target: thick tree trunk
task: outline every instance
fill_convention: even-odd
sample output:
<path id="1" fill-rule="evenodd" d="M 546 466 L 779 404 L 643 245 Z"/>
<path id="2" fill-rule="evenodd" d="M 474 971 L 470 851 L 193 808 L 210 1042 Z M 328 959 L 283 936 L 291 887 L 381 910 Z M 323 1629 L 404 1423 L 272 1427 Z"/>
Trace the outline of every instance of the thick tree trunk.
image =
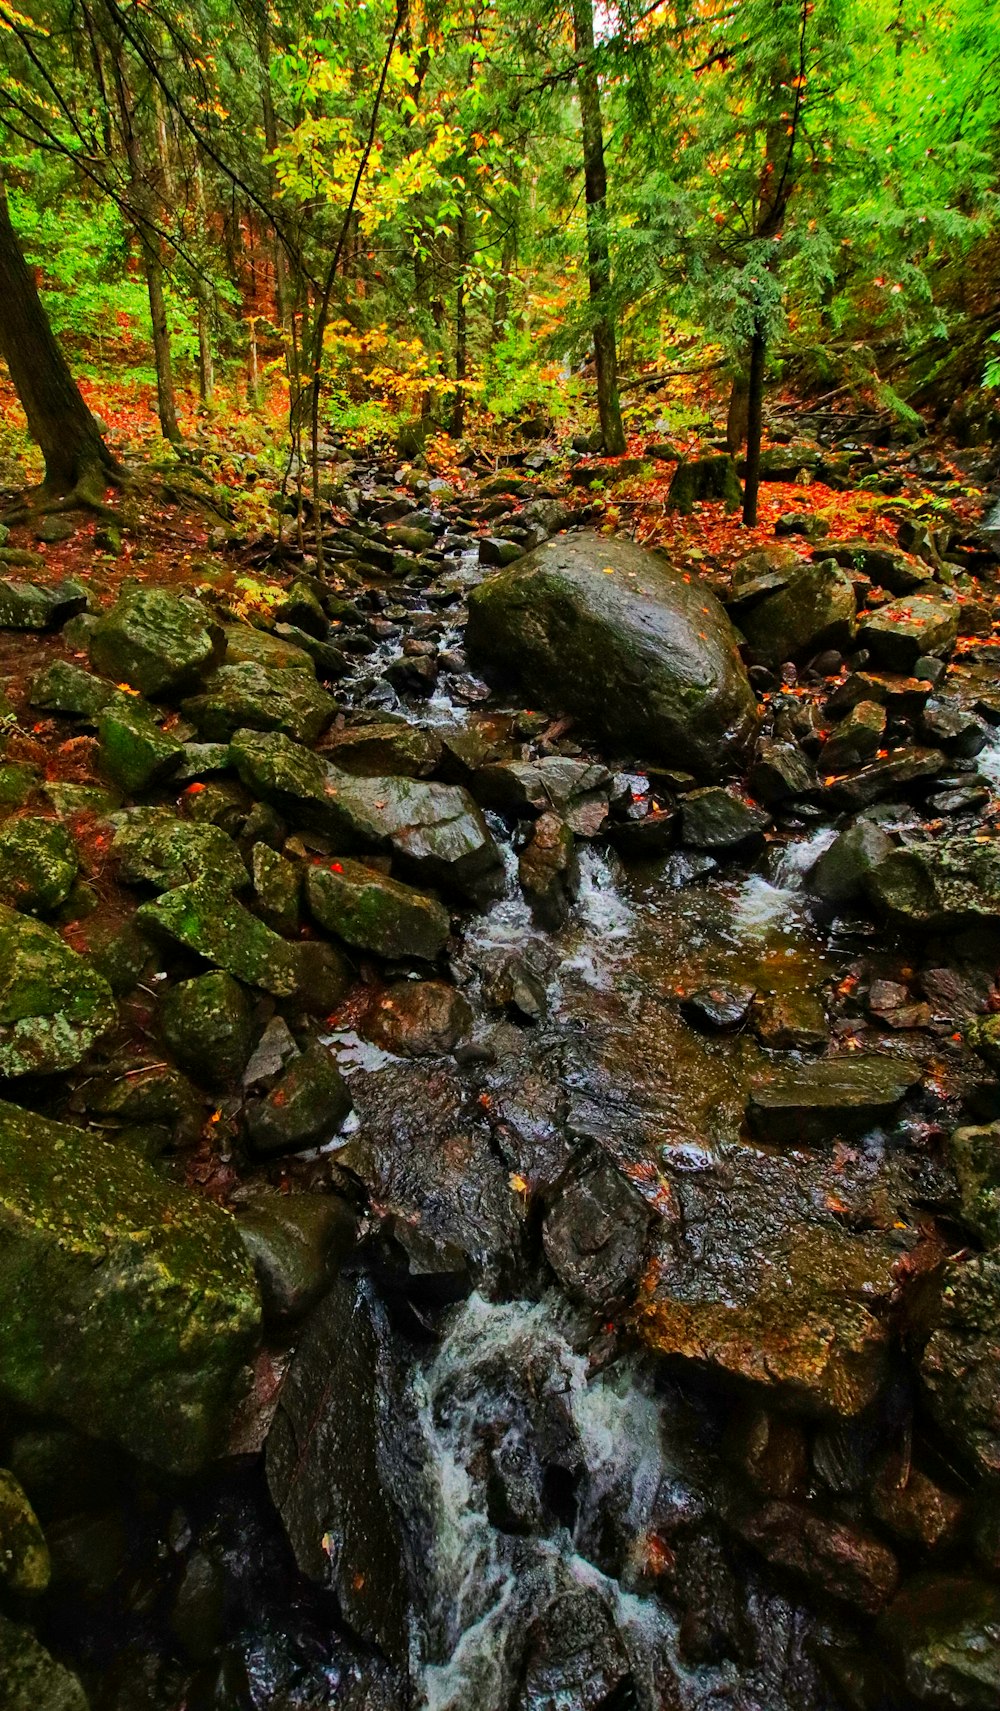
<path id="1" fill-rule="evenodd" d="M 752 527 L 756 524 L 760 472 L 766 346 L 764 334 L 758 325 L 755 331 L 751 346 L 748 388 L 748 417 L 746 469 L 742 520 L 745 526 Z"/>
<path id="2" fill-rule="evenodd" d="M 45 463 L 45 490 L 53 496 L 76 494 L 82 500 L 99 506 L 107 482 L 122 475 L 120 467 L 104 443 L 100 431 L 75 382 L 51 327 L 11 224 L 3 189 L 0 185 L 0 351 L 26 414 L 30 431 L 41 450 Z"/>
<path id="3" fill-rule="evenodd" d="M 583 144 L 590 299 L 594 316 L 593 334 L 599 417 L 606 453 L 619 456 L 626 448 L 618 391 L 615 333 L 610 308 L 611 265 L 607 213 L 607 183 L 598 78 L 594 62 L 594 34 L 592 0 L 573 0 L 575 50 L 581 61 L 577 78 Z"/>

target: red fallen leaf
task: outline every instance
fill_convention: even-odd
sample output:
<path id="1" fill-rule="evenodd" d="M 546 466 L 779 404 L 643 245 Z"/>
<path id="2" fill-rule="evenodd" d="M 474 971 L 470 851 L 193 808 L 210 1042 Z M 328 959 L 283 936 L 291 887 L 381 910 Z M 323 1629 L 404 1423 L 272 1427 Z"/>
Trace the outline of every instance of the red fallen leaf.
<path id="1" fill-rule="evenodd" d="M 343 873 L 343 868 L 341 863 L 337 862 L 333 862 L 330 865 L 329 871 L 336 873 Z"/>
<path id="2" fill-rule="evenodd" d="M 184 794 L 196 794 L 204 791 L 206 787 L 203 783 L 195 781 L 185 788 Z"/>

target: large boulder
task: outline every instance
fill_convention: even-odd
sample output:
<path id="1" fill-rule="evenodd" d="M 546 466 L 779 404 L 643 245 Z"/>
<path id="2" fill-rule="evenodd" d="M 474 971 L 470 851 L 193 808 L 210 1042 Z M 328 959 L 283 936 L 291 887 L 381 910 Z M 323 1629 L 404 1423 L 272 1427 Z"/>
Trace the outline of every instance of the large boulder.
<path id="1" fill-rule="evenodd" d="M 232 839 L 218 825 L 183 820 L 167 807 L 134 807 L 111 816 L 115 832 L 112 851 L 118 862 L 120 877 L 128 884 L 146 884 L 160 892 L 211 874 L 216 884 L 227 890 L 244 890 L 248 883 L 247 870 Z"/>
<path id="2" fill-rule="evenodd" d="M 0 907 L 0 1076 L 17 1076 L 30 1073 L 50 1073 L 70 1069 L 80 1063 L 95 1043 L 115 1025 L 118 1014 L 109 984 L 88 961 L 74 952 L 54 930 L 5 907 Z"/>
<path id="3" fill-rule="evenodd" d="M 309 966 L 310 945 L 287 942 L 246 909 L 208 874 L 199 881 L 169 889 L 154 901 L 141 906 L 135 918 L 141 930 L 193 951 L 243 984 L 257 987 L 278 997 L 306 996 L 314 973 Z M 350 982 L 350 975 L 332 946 L 322 946 L 330 969 L 340 969 L 328 1008 L 342 997 Z"/>
<path id="4" fill-rule="evenodd" d="M 685 579 L 657 556 L 628 542 L 582 532 L 549 541 L 513 566 L 484 581 L 470 596 L 467 641 L 470 656 L 487 674 L 515 679 L 536 704 L 577 715 L 610 740 L 706 777 L 740 767 L 757 731 L 756 701 L 738 654 L 734 632 L 714 595 Z"/>
<path id="5" fill-rule="evenodd" d="M 302 742 L 314 742 L 334 719 L 338 704 L 319 686 L 312 674 L 247 662 L 223 665 L 210 679 L 203 692 L 184 701 L 183 710 L 207 741 L 226 742 L 241 728 L 283 732 Z"/>
<path id="6" fill-rule="evenodd" d="M 18 1308 L 0 1323 L 0 1399 L 36 1414 L 55 1416 L 97 1438 L 110 1439 L 139 1459 L 173 1473 L 193 1473 L 219 1448 L 234 1386 L 258 1332 L 259 1302 L 254 1276 L 231 1217 L 203 1199 L 165 1182 L 146 1163 L 80 1130 L 4 1103 L 0 1107 L 0 1295 Z"/>
<path id="7" fill-rule="evenodd" d="M 77 877 L 79 861 L 75 844 L 67 832 L 57 821 L 30 817 L 9 820 L 0 832 L 0 899 L 4 904 L 32 914 L 50 915 L 66 901 Z"/>
<path id="8" fill-rule="evenodd" d="M 390 958 L 413 957 L 433 962 L 441 954 L 451 929 L 448 913 L 436 900 L 373 869 L 347 858 L 309 867 L 306 882 L 306 896 L 313 918 L 324 928 L 352 946 Z"/>
<path id="9" fill-rule="evenodd" d="M 191 688 L 221 659 L 226 644 L 222 629 L 198 601 L 161 588 L 133 587 L 122 593 L 114 606 L 99 619 L 89 638 L 90 659 L 94 668 L 117 683 L 125 682 L 149 697 L 168 697 Z"/>
<path id="10" fill-rule="evenodd" d="M 969 832 L 940 838 L 910 836 L 902 847 L 888 851 L 868 877 L 867 888 L 872 901 L 900 926 L 942 933 L 974 925 L 1000 922 L 1000 846 Z"/>

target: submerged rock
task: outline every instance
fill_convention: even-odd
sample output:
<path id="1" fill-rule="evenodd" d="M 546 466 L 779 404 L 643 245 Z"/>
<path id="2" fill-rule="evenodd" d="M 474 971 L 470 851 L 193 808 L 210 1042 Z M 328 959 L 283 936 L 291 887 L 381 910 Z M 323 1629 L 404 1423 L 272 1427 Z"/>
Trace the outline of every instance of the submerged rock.
<path id="1" fill-rule="evenodd" d="M 714 1168 L 701 1174 L 669 1169 L 669 1152 L 664 1153 L 666 1216 L 661 1220 L 634 1314 L 641 1340 L 660 1353 L 750 1380 L 794 1407 L 820 1413 L 857 1415 L 874 1400 L 887 1376 L 890 1332 L 885 1313 L 894 1291 L 899 1244 L 863 1224 L 866 1188 L 855 1189 L 837 1169 L 734 1145 L 720 1149 Z M 856 1233 L 830 1209 L 833 1203 L 842 1208 L 858 1204 L 861 1227 Z"/>
<path id="2" fill-rule="evenodd" d="M 719 604 L 709 592 L 686 581 L 658 557 L 624 541 L 581 532 L 549 541 L 510 569 L 486 580 L 470 594 L 467 643 L 471 660 L 491 675 L 511 677 L 549 710 L 575 713 L 608 739 L 705 776 L 713 776 L 742 763 L 757 730 L 756 702 L 737 652 L 735 636 Z"/>
<path id="3" fill-rule="evenodd" d="M 75 1067 L 117 1022 L 117 1009 L 108 983 L 86 959 L 76 954 L 55 931 L 0 905 L 0 1075 L 15 1077 L 31 1073 L 52 1073 Z"/>
<path id="4" fill-rule="evenodd" d="M 747 1107 L 748 1120 L 755 1133 L 764 1140 L 780 1144 L 814 1144 L 831 1138 L 855 1136 L 892 1117 L 909 1091 L 920 1084 L 920 1069 L 899 1059 L 859 1053 L 805 1063 L 754 1084 Z"/>
<path id="5" fill-rule="evenodd" d="M 116 683 L 125 682 L 151 698 L 168 697 L 188 690 L 223 657 L 225 638 L 222 629 L 197 600 L 159 588 L 133 587 L 122 593 L 114 606 L 100 618 L 89 636 L 89 651 L 93 668 Z"/>
<path id="6" fill-rule="evenodd" d="M 218 1449 L 236 1379 L 257 1335 L 260 1307 L 253 1275 L 231 1218 L 207 1201 L 166 1183 L 147 1165 L 83 1131 L 4 1104 L 0 1115 L 0 1292 L 19 1306 L 0 1326 L 0 1396 L 33 1413 L 55 1416 L 96 1437 L 110 1439 L 133 1455 L 171 1473 L 193 1473 Z"/>

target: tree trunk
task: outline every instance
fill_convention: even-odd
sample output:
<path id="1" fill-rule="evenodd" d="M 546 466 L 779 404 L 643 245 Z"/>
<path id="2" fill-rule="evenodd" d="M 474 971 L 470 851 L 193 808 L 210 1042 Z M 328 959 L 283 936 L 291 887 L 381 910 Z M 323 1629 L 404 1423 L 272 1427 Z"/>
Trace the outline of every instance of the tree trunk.
<path id="1" fill-rule="evenodd" d="M 729 452 L 735 457 L 742 453 L 747 443 L 749 403 L 749 386 L 747 373 L 742 372 L 734 376 L 727 415 L 726 434 L 726 441 Z"/>
<path id="2" fill-rule="evenodd" d="M 147 241 L 144 245 L 144 260 L 150 309 L 152 338 L 157 387 L 157 409 L 162 434 L 166 440 L 177 444 L 182 438 L 176 412 L 173 382 L 171 353 L 161 261 L 152 244 Z"/>
<path id="3" fill-rule="evenodd" d="M 742 520 L 745 526 L 754 527 L 757 521 L 757 507 L 760 473 L 766 345 L 764 334 L 759 325 L 755 329 L 751 346 L 748 388 L 748 420 L 746 469 Z"/>
<path id="4" fill-rule="evenodd" d="M 211 404 L 214 396 L 214 365 L 211 341 L 211 295 L 209 286 L 202 280 L 198 289 L 198 305 L 199 391 L 202 402 L 207 405 Z"/>
<path id="5" fill-rule="evenodd" d="M 609 301 L 611 281 L 610 248 L 607 217 L 607 184 L 599 86 L 594 60 L 594 34 L 592 0 L 573 0 L 575 50 L 581 61 L 577 77 L 583 145 L 590 301 L 593 313 L 593 336 L 599 417 L 606 453 L 620 456 L 626 448 L 618 391 L 615 333 Z"/>
<path id="6" fill-rule="evenodd" d="M 45 458 L 45 489 L 51 496 L 75 494 L 83 501 L 100 506 L 107 481 L 121 476 L 121 468 L 103 442 L 102 435 L 76 384 L 54 334 L 11 224 L 3 189 L 0 184 L 0 327 L 0 350 L 27 417 L 29 429 Z"/>
<path id="7" fill-rule="evenodd" d="M 451 435 L 458 440 L 465 432 L 465 388 L 468 370 L 468 327 L 466 287 L 466 271 L 468 228 L 465 196 L 463 192 L 456 228 L 456 256 L 457 268 L 455 314 L 455 386 L 451 416 Z"/>

